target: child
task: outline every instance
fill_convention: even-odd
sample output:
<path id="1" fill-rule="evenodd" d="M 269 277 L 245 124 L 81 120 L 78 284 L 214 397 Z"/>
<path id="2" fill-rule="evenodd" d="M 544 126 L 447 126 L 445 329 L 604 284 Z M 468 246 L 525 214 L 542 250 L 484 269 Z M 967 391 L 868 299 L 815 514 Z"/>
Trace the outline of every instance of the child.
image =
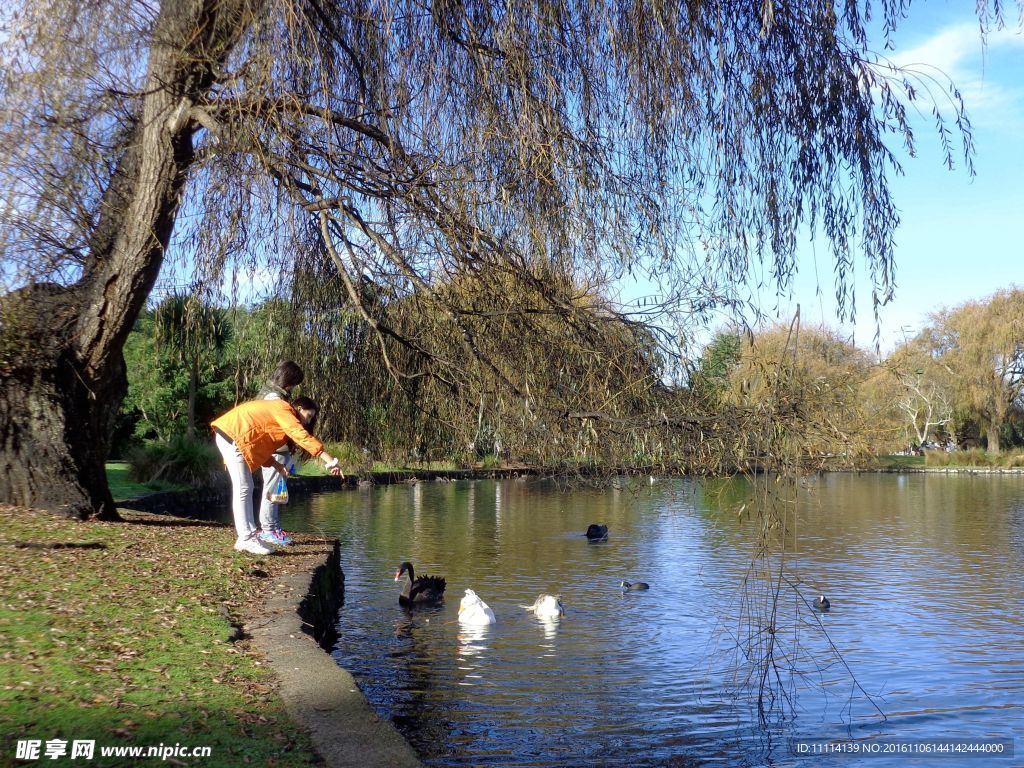
<path id="1" fill-rule="evenodd" d="M 263 491 L 261 498 L 259 517 L 261 531 L 259 535 L 260 542 L 282 546 L 291 544 L 292 540 L 280 527 L 280 505 L 271 501 L 269 495 L 276 483 L 277 471 L 272 467 L 262 467 Z M 280 399 L 288 401 L 294 387 L 300 385 L 304 379 L 304 373 L 296 363 L 290 360 L 284 360 L 277 366 L 266 385 L 259 392 L 256 399 Z M 275 451 L 274 459 L 287 468 L 292 465 L 291 443 Z"/>
<path id="2" fill-rule="evenodd" d="M 287 477 L 288 469 L 273 459 L 274 452 L 286 444 L 289 438 L 314 456 L 323 460 L 328 471 L 334 475 L 341 475 L 339 460 L 326 452 L 322 444 L 305 429 L 314 422 L 319 409 L 316 403 L 308 398 L 298 398 L 292 405 L 281 399 L 251 401 L 240 404 L 210 423 L 216 435 L 215 442 L 222 455 L 232 483 L 232 509 L 237 538 L 234 546 L 236 550 L 258 555 L 268 555 L 274 551 L 259 541 L 252 508 L 253 472 L 257 466 L 269 467 L 282 477 Z"/>

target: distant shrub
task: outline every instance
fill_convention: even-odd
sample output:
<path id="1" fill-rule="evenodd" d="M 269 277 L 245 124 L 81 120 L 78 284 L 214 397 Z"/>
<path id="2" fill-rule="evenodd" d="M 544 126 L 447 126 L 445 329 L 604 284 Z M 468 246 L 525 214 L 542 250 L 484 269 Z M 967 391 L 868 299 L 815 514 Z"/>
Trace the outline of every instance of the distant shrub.
<path id="1" fill-rule="evenodd" d="M 946 455 L 952 457 L 955 464 L 962 466 L 991 466 L 994 462 L 994 457 L 982 448 L 975 448 L 964 451 L 951 452 Z"/>
<path id="2" fill-rule="evenodd" d="M 949 452 L 938 450 L 931 450 L 925 451 L 925 465 L 931 467 L 998 467 L 1007 468 L 1024 467 L 1024 453 L 1019 451 L 1009 452 L 1003 452 L 993 455 L 981 448 L 969 449 L 971 450 Z"/>
<path id="3" fill-rule="evenodd" d="M 137 482 L 150 483 L 158 481 L 197 486 L 210 484 L 223 467 L 222 456 L 212 444 L 180 435 L 166 442 L 149 442 L 131 450 L 127 458 L 130 477 Z"/>
<path id="4" fill-rule="evenodd" d="M 1002 466 L 1009 468 L 1015 468 L 1024 467 L 1024 453 L 1020 452 L 1008 453 L 1002 456 Z"/>
<path id="5" fill-rule="evenodd" d="M 924 451 L 925 465 L 934 467 L 945 466 L 949 466 L 953 464 L 952 458 L 953 454 L 945 451 L 927 450 Z"/>

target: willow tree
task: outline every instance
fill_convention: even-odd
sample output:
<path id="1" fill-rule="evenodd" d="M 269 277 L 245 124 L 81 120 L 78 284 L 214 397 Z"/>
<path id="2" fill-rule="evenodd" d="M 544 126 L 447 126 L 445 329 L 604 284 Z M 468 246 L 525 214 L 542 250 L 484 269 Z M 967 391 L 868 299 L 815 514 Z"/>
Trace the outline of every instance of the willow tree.
<path id="1" fill-rule="evenodd" d="M 934 344 L 933 353 L 948 373 L 955 406 L 971 416 L 984 431 L 988 452 L 998 453 L 1000 449 L 1000 431 L 1015 405 L 1019 406 L 1024 395 L 1024 289 L 1000 290 L 986 300 L 965 303 L 954 308 L 935 313 L 930 319 L 932 327 L 922 334 L 922 339 L 928 339 Z"/>
<path id="2" fill-rule="evenodd" d="M 802 328 L 795 322 L 789 326 L 779 326 L 743 339 L 738 363 L 729 374 L 729 388 L 722 399 L 749 412 L 748 418 L 756 425 L 744 434 L 739 450 L 741 459 L 755 463 L 789 456 L 791 464 L 805 463 L 820 469 L 839 463 L 849 464 L 870 451 L 883 427 L 867 409 L 863 390 L 872 370 L 872 363 L 866 354 L 828 328 Z"/>
<path id="3" fill-rule="evenodd" d="M 896 165 L 888 143 L 912 142 L 905 106 L 930 91 L 872 54 L 866 30 L 867 3 L 761 3 L 521 0 L 155 0 L 17 0 L 6 5 L 0 137 L 0 259 L 9 290 L 1 304 L 0 499 L 80 515 L 113 512 L 103 472 L 110 423 L 125 390 L 121 345 L 164 265 L 202 290 L 244 265 L 291 271 L 295 250 L 313 231 L 336 270 L 336 287 L 379 338 L 379 358 L 396 382 L 420 375 L 441 376 L 459 386 L 442 339 L 411 337 L 375 318 L 363 304 L 363 281 L 392 296 L 414 295 L 448 317 L 462 349 L 493 369 L 457 295 L 436 290 L 451 275 L 477 276 L 474 291 L 491 292 L 486 266 L 537 279 L 553 271 L 573 279 L 645 274 L 660 282 L 668 301 L 694 312 L 731 297 L 757 261 L 783 285 L 793 272 L 797 231 L 810 226 L 832 246 L 842 299 L 855 254 L 872 277 L 876 302 L 890 296 L 896 215 L 886 178 Z M 580 308 L 538 285 L 545 302 L 528 310 L 573 319 Z M 388 355 L 388 338 L 432 362 L 408 372 Z M 886 30 L 898 23 L 902 4 L 883 3 Z M 970 147 L 960 103 L 937 105 L 952 112 Z M 992 20 L 981 3 L 983 27 Z"/>
<path id="4" fill-rule="evenodd" d="M 899 345 L 887 359 L 876 377 L 881 402 L 887 401 L 899 411 L 907 438 L 900 447 L 905 449 L 909 443 L 921 445 L 940 432 L 955 435 L 954 427 L 956 375 L 936 352 L 939 341 L 933 330 L 929 329 Z"/>

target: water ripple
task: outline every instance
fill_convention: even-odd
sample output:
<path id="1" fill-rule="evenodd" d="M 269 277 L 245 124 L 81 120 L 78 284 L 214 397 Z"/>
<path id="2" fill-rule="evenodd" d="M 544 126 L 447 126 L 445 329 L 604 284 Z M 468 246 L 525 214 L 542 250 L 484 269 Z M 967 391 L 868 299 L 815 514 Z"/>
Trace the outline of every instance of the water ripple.
<path id="1" fill-rule="evenodd" d="M 584 489 L 571 492 L 542 484 L 485 482 L 375 489 L 367 493 L 324 494 L 294 505 L 286 522 L 292 527 L 321 530 L 340 537 L 347 588 L 335 657 L 353 673 L 376 711 L 395 722 L 429 765 L 614 766 L 792 765 L 787 741 L 794 734 L 908 739 L 963 738 L 1024 733 L 1024 666 L 1018 651 L 1024 611 L 1018 575 L 1024 559 L 1024 482 L 1015 478 L 944 478 L 832 475 L 817 480 L 792 526 L 787 572 L 810 599 L 823 591 L 833 603 L 831 612 L 817 615 L 791 593 L 783 593 L 777 620 L 779 660 L 800 668 L 787 693 L 796 697 L 796 717 L 773 730 L 758 727 L 742 651 L 751 638 L 749 616 L 771 616 L 767 593 L 745 591 L 757 522 L 736 516 L 731 505 L 743 492 L 727 486 L 712 498 L 688 482 L 662 482 L 634 493 Z M 448 579 L 448 600 L 440 607 L 409 612 L 398 606 L 394 569 L 404 559 Z M 495 609 L 497 626 L 462 629 L 456 621 L 458 599 L 470 587 Z M 542 622 L 522 608 L 542 593 L 561 593 L 567 614 L 558 622 Z M 592 521 L 609 525 L 609 541 L 590 544 L 581 534 Z M 846 664 L 889 717 L 883 721 L 865 697 L 854 690 Z M 621 580 L 649 582 L 650 591 L 622 594 Z M 907 764 L 876 757 L 875 768 Z"/>

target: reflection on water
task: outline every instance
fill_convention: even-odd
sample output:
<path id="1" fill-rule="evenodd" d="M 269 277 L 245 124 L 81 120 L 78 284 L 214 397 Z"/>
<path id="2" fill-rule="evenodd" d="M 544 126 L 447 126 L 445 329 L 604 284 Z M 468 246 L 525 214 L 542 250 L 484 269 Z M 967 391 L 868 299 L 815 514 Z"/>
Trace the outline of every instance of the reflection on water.
<path id="1" fill-rule="evenodd" d="M 470 625 L 460 624 L 458 632 L 458 655 L 460 659 L 466 660 L 479 655 L 487 650 L 487 638 L 491 625 Z M 465 670 L 475 669 L 475 667 L 459 667 Z"/>
<path id="2" fill-rule="evenodd" d="M 823 592 L 833 604 L 829 614 L 816 613 L 790 589 L 782 589 L 777 617 L 779 666 L 798 669 L 784 691 L 796 699 L 796 717 L 769 730 L 757 729 L 747 673 L 734 651 L 751 641 L 749 617 L 769 617 L 773 601 L 764 589 L 745 590 L 758 525 L 742 507 L 750 489 L 738 483 L 716 483 L 702 490 L 689 482 L 661 481 L 634 490 L 566 490 L 543 482 L 488 482 L 391 486 L 318 496 L 293 504 L 286 525 L 340 537 L 347 588 L 335 657 L 355 675 L 373 707 L 396 723 L 427 763 L 434 765 L 810 765 L 791 754 L 791 737 L 871 740 L 1008 737 L 1024 731 L 1024 663 L 1019 654 L 1024 605 L 1019 583 L 1024 557 L 1024 477 L 827 475 L 811 484 L 797 513 L 788 516 L 786 574 L 811 600 Z M 399 607 L 392 575 L 402 560 L 449 580 L 446 604 L 408 611 Z M 494 609 L 497 625 L 465 628 L 455 621 L 460 596 L 470 587 Z M 568 614 L 559 621 L 543 621 L 522 608 L 543 593 L 561 594 Z M 582 534 L 593 521 L 609 525 L 609 541 L 590 544 Z M 873 767 L 929 764 L 898 756 L 872 758 Z M 868 698 L 854 689 L 843 660 L 889 718 L 880 717 Z M 649 592 L 621 592 L 622 580 L 648 582 Z M 849 757 L 816 758 L 812 764 L 848 765 Z"/>

